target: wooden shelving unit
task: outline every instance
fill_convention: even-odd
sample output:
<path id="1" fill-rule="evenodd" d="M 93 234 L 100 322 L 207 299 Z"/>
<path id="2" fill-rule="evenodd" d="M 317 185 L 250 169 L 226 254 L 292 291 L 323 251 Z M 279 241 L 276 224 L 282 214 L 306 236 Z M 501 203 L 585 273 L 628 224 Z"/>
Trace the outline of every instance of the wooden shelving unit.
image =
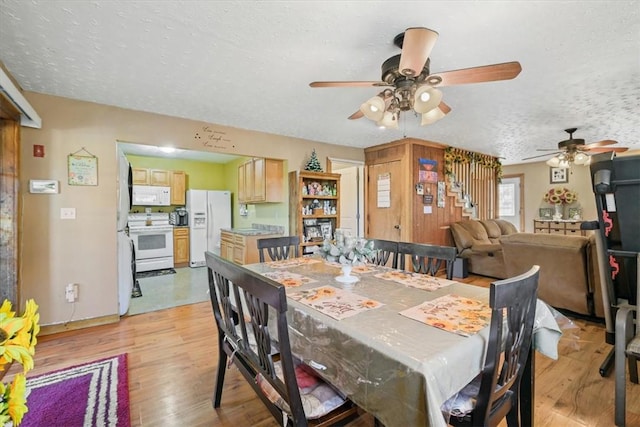
<path id="1" fill-rule="evenodd" d="M 333 238 L 336 229 L 340 227 L 340 174 L 305 171 L 291 171 L 289 175 L 289 182 L 290 210 L 289 214 L 290 224 L 290 234 L 300 236 L 302 254 L 310 253 L 309 248 L 321 244 L 325 237 Z"/>

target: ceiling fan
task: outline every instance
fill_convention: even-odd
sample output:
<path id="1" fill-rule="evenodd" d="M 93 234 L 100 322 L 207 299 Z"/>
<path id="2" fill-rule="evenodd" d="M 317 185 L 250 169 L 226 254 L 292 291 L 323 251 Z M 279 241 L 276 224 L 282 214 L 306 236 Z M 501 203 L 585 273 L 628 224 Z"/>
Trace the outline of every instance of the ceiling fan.
<path id="1" fill-rule="evenodd" d="M 548 153 L 536 156 L 528 157 L 521 160 L 527 160 L 552 155 L 556 156 L 547 161 L 547 165 L 555 167 L 568 167 L 573 163 L 587 165 L 590 161 L 590 154 L 609 152 L 624 152 L 629 149 L 625 147 L 610 147 L 610 145 L 617 144 L 617 141 L 611 140 L 604 140 L 588 144 L 586 144 L 584 139 L 573 138 L 573 133 L 576 132 L 577 128 L 564 129 L 569 135 L 569 139 L 560 141 L 557 149 L 537 149 L 537 151 L 553 151 L 553 153 Z"/>
<path id="2" fill-rule="evenodd" d="M 401 54 L 390 57 L 381 64 L 382 73 L 380 81 L 318 81 L 310 83 L 310 87 L 388 87 L 361 105 L 360 109 L 350 116 L 349 119 L 358 119 L 364 116 L 385 127 L 398 127 L 399 113 L 413 110 L 422 117 L 421 125 L 431 124 L 448 114 L 452 109 L 442 101 L 442 92 L 435 88 L 440 87 L 513 79 L 521 72 L 521 65 L 517 62 L 509 62 L 431 74 L 429 57 L 439 34 L 429 28 L 413 27 L 394 37 L 394 44 L 401 49 Z"/>

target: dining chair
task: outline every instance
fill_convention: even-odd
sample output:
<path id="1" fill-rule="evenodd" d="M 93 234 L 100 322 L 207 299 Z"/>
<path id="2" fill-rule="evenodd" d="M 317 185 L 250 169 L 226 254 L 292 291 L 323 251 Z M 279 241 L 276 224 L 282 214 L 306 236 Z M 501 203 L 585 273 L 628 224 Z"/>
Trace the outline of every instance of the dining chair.
<path id="1" fill-rule="evenodd" d="M 236 366 L 281 426 L 330 426 L 358 416 L 357 407 L 314 374 L 311 368 L 294 360 L 290 345 L 287 321 L 287 300 L 284 286 L 208 251 L 205 255 L 207 265 L 210 296 L 218 332 L 219 361 L 213 403 L 214 409 L 220 406 L 228 359 Z M 305 388 L 299 388 L 298 377 Z"/>
<path id="2" fill-rule="evenodd" d="M 456 256 L 458 250 L 454 247 L 405 242 L 398 242 L 399 269 L 405 270 L 406 257 L 410 259 L 411 267 L 415 273 L 429 274 L 434 276 L 444 267 L 447 279 L 452 279 L 454 263 Z"/>
<path id="3" fill-rule="evenodd" d="M 619 307 L 616 314 L 615 325 L 614 361 L 615 365 L 615 426 L 625 426 L 626 422 L 626 378 L 625 357 L 628 361 L 629 377 L 632 383 L 639 384 L 637 362 L 640 357 L 640 319 L 638 315 L 638 304 L 640 304 L 640 286 L 640 253 L 633 253 L 629 251 L 617 251 L 619 255 L 625 255 L 629 258 L 635 258 L 636 268 L 636 305 L 629 305 Z M 632 282 L 633 276 L 632 275 L 629 281 Z"/>
<path id="4" fill-rule="evenodd" d="M 271 261 L 275 261 L 289 259 L 293 253 L 293 257 L 299 257 L 299 251 L 300 241 L 299 237 L 294 235 L 295 236 L 289 236 L 270 238 L 257 239 L 257 245 L 259 252 L 259 260 L 261 263 L 265 262 L 265 250 L 268 254 Z"/>
<path id="5" fill-rule="evenodd" d="M 508 427 L 520 426 L 520 386 L 532 345 L 539 276 L 539 266 L 534 265 L 529 271 L 521 275 L 494 282 L 490 285 L 489 303 L 491 310 L 490 328 L 484 365 L 480 374 L 469 384 L 455 396 L 451 398 L 442 406 L 451 426 L 496 426 L 506 417 Z M 461 413 L 457 408 L 473 408 L 466 413 Z"/>
<path id="6" fill-rule="evenodd" d="M 398 242 L 380 239 L 370 239 L 369 241 L 373 242 L 374 246 L 375 256 L 369 261 L 376 265 L 387 266 L 391 258 L 391 263 L 390 267 L 394 268 L 398 268 Z"/>

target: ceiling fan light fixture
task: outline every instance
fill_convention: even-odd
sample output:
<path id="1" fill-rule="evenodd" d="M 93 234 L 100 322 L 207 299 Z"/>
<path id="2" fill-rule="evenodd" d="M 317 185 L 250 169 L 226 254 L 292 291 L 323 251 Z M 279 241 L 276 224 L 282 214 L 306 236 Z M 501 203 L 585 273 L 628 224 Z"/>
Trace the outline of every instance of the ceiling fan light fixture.
<path id="1" fill-rule="evenodd" d="M 375 121 L 379 121 L 383 118 L 385 109 L 385 102 L 383 98 L 379 96 L 374 96 L 361 105 L 360 110 L 368 119 Z"/>
<path id="2" fill-rule="evenodd" d="M 556 167 L 567 169 L 570 167 L 570 163 L 567 159 L 563 159 L 559 161 L 559 165 Z"/>
<path id="3" fill-rule="evenodd" d="M 432 88 L 426 85 L 423 85 L 418 88 L 415 93 L 414 98 L 413 108 L 417 113 L 422 114 L 429 112 L 435 108 L 439 105 L 442 99 L 442 93 L 440 90 Z"/>
<path id="4" fill-rule="evenodd" d="M 421 125 L 423 126 L 432 124 L 445 117 L 446 114 L 439 108 L 435 108 L 421 115 Z"/>
<path id="5" fill-rule="evenodd" d="M 377 125 L 383 128 L 390 128 L 397 129 L 398 127 L 398 120 L 397 115 L 395 112 L 385 111 L 382 118 L 377 123 Z"/>
<path id="6" fill-rule="evenodd" d="M 560 159 L 556 156 L 553 157 L 546 161 L 546 164 L 551 167 L 559 167 L 560 161 Z"/>
<path id="7" fill-rule="evenodd" d="M 574 158 L 574 163 L 579 165 L 583 165 L 584 164 L 589 160 L 589 156 L 587 154 L 580 152 L 576 154 Z"/>

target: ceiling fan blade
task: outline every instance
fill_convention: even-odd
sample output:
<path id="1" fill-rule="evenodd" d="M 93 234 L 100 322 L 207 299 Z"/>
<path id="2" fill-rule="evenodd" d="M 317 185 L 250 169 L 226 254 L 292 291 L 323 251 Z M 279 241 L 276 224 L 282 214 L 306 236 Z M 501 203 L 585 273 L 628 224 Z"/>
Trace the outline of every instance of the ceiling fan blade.
<path id="1" fill-rule="evenodd" d="M 446 104 L 445 104 L 442 100 L 438 106 L 438 107 L 445 115 L 449 113 L 451 111 L 451 107 Z"/>
<path id="2" fill-rule="evenodd" d="M 600 141 L 584 145 L 582 148 L 586 150 L 589 150 L 596 147 L 601 147 L 614 144 L 617 144 L 617 141 L 611 140 L 604 140 Z"/>
<path id="3" fill-rule="evenodd" d="M 379 81 L 316 81 L 309 84 L 310 87 L 364 87 L 387 86 L 393 86 L 385 82 Z"/>
<path id="4" fill-rule="evenodd" d="M 562 151 L 557 151 L 554 153 L 548 153 L 536 156 L 529 157 L 521 159 L 522 160 L 528 160 L 536 158 L 544 157 L 546 156 L 558 154 L 562 153 Z"/>
<path id="5" fill-rule="evenodd" d="M 425 81 L 434 86 L 448 86 L 496 81 L 513 79 L 519 74 L 522 68 L 518 61 L 482 66 L 469 68 L 465 69 L 435 73 L 427 77 Z"/>
<path id="6" fill-rule="evenodd" d="M 350 120 L 353 120 L 362 118 L 364 115 L 360 110 L 359 108 L 357 111 L 347 118 Z"/>
<path id="7" fill-rule="evenodd" d="M 404 38 L 402 44 L 402 51 L 399 64 L 399 70 L 402 75 L 409 77 L 413 77 L 417 76 L 421 73 L 426 62 L 433 48 L 438 37 L 438 33 L 426 28 L 419 27 L 415 28 L 408 28 L 404 33 Z"/>
<path id="8" fill-rule="evenodd" d="M 587 150 L 583 150 L 589 153 L 595 153 L 614 152 L 624 152 L 628 150 L 628 148 L 626 147 L 596 147 Z"/>

